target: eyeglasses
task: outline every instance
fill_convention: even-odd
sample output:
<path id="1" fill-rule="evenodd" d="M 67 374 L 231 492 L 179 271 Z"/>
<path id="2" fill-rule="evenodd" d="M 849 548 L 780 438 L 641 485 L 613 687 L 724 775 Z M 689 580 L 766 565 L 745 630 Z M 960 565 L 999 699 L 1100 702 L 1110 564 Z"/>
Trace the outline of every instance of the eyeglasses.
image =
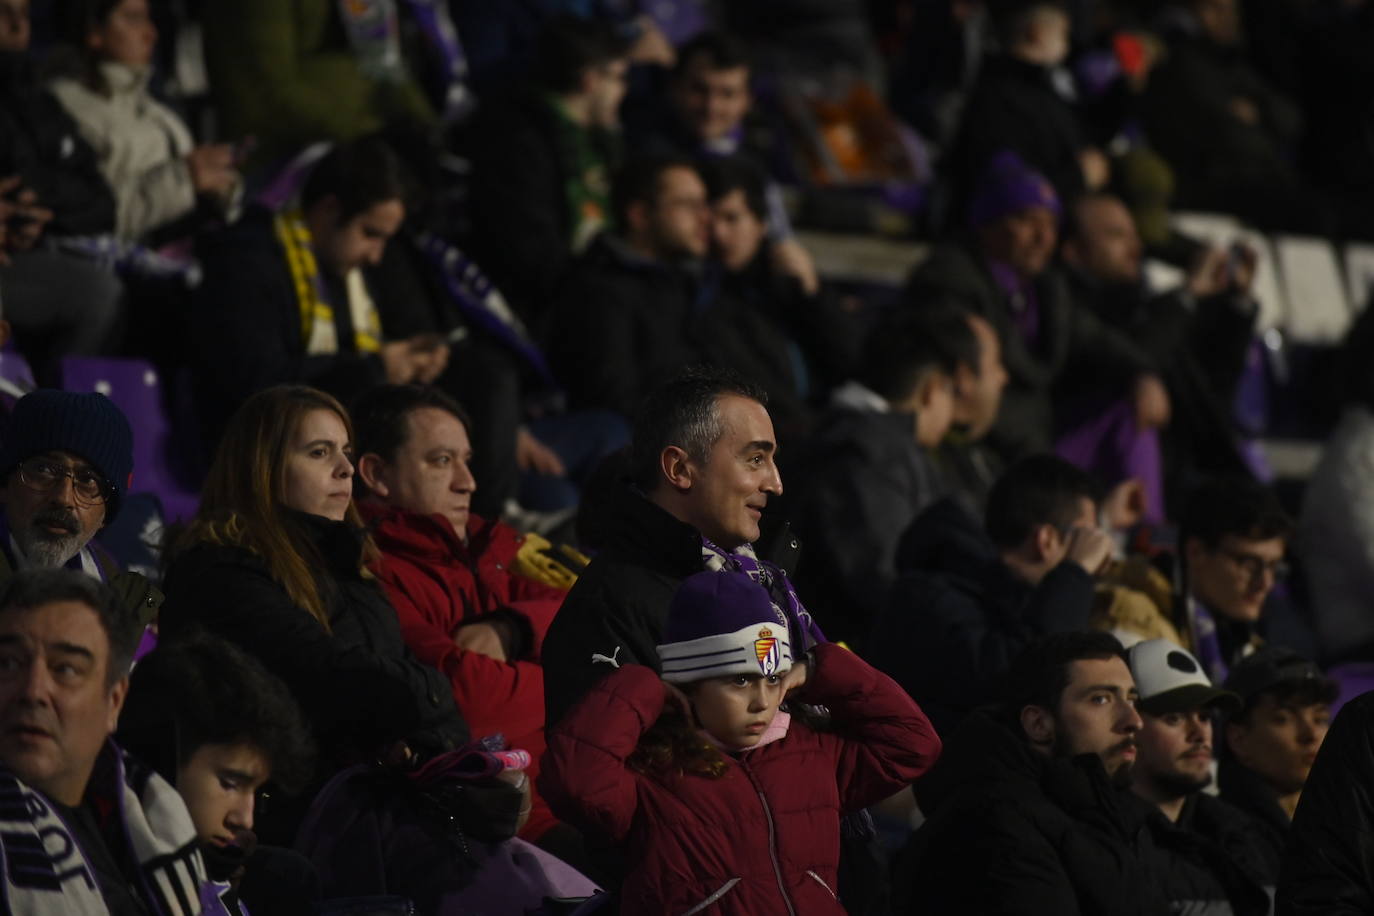
<path id="1" fill-rule="evenodd" d="M 1289 573 L 1289 565 L 1284 560 L 1266 560 L 1258 555 L 1230 550 L 1221 550 L 1220 552 L 1244 572 L 1251 581 L 1259 580 L 1266 571 L 1276 580 L 1284 579 Z"/>
<path id="2" fill-rule="evenodd" d="M 99 475 L 89 468 L 70 468 L 42 459 L 30 459 L 19 464 L 19 481 L 32 490 L 47 493 L 60 486 L 64 478 L 71 478 L 75 495 L 78 501 L 90 506 L 107 502 L 114 489 Z"/>

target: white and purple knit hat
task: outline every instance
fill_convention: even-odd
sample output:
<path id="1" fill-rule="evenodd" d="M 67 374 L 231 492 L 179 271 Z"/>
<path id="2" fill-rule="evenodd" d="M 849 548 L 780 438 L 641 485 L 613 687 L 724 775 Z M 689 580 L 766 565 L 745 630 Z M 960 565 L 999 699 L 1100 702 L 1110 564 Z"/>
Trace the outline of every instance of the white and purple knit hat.
<path id="1" fill-rule="evenodd" d="M 730 675 L 752 675 L 765 676 L 786 673 L 792 666 L 789 631 L 785 618 L 774 606 L 766 590 L 743 573 L 725 571 L 696 573 L 684 580 L 673 597 L 663 635 L 664 643 L 657 646 L 664 680 L 677 684 Z"/>

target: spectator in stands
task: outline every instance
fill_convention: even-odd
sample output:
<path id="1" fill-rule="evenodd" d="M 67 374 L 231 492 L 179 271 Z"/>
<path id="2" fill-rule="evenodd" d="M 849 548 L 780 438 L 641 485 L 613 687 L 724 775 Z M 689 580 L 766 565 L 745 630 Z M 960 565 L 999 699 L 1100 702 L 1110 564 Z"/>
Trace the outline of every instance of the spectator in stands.
<path id="1" fill-rule="evenodd" d="M 361 271 L 364 266 L 377 264 L 388 241 L 403 223 L 407 193 L 399 160 L 381 141 L 370 139 L 337 147 L 315 165 L 301 192 L 299 206 L 274 214 L 259 208 L 204 245 L 204 275 L 193 317 L 196 378 L 203 422 L 213 438 L 236 407 L 253 392 L 277 383 L 306 382 L 346 398 L 377 383 L 431 382 L 441 374 L 447 362 L 448 346 L 432 335 L 420 334 L 397 340 L 385 340 L 385 302 L 374 302 Z"/>
<path id="2" fill-rule="evenodd" d="M 1232 912 L 1268 913 L 1270 897 L 1279 873 L 1255 835 L 1255 824 L 1245 812 L 1203 790 L 1213 781 L 1213 728 L 1218 715 L 1239 710 L 1241 698 L 1212 684 L 1195 658 L 1170 640 L 1156 639 L 1139 642 L 1128 650 L 1127 659 L 1140 696 L 1136 705 L 1143 724 L 1136 736 L 1138 758 L 1132 769 L 1132 788 L 1137 795 L 1158 808 L 1177 833 L 1165 847 L 1172 859 L 1165 885 L 1174 900 L 1186 900 L 1195 907 L 1230 907 Z"/>
<path id="3" fill-rule="evenodd" d="M 1153 73 L 1145 97 L 1145 125 L 1148 136 L 1173 169 L 1177 183 L 1176 203 L 1181 208 L 1229 212 L 1266 230 L 1282 230 L 1326 234 L 1334 228 L 1330 210 L 1320 194 L 1299 176 L 1290 160 L 1302 130 L 1302 114 L 1292 101 L 1269 85 L 1249 62 L 1242 46 L 1243 25 L 1238 0 L 1177 0 L 1174 4 L 1174 28 L 1166 32 L 1167 58 Z"/>
<path id="4" fill-rule="evenodd" d="M 1271 489 L 1246 479 L 1219 478 L 1204 482 L 1189 493 L 1179 520 L 1183 587 L 1175 609 L 1179 625 L 1212 680 L 1224 681 L 1230 668 L 1267 641 L 1290 647 L 1310 644 L 1312 637 L 1284 595 L 1274 589 L 1286 573 L 1285 555 L 1293 524 Z"/>
<path id="5" fill-rule="evenodd" d="M 34 568 L 69 568 L 108 584 L 135 617 L 145 625 L 155 621 L 164 596 L 141 574 L 120 570 L 114 559 L 92 538 L 118 514 L 132 480 L 133 442 L 128 420 L 115 404 L 103 395 L 41 389 L 20 398 L 10 416 L 0 448 L 0 503 L 4 503 L 0 542 L 0 583 L 23 570 Z"/>
<path id="6" fill-rule="evenodd" d="M 354 405 L 360 509 L 382 555 L 375 571 L 397 612 L 406 643 L 422 663 L 433 666 L 448 677 L 459 710 L 477 735 L 502 733 L 511 745 L 529 751 L 535 761 L 527 771 L 534 778 L 544 746 L 544 677 L 538 660 L 544 635 L 567 592 L 515 574 L 521 535 L 500 521 L 480 518 L 470 512 L 471 496 L 477 485 L 468 467 L 471 451 L 469 424 L 462 407 L 440 391 L 412 386 L 381 386 L 363 395 Z M 535 840 L 555 824 L 540 798 L 523 834 Z"/>
<path id="7" fill-rule="evenodd" d="M 397 740 L 408 739 L 418 753 L 450 749 L 466 738 L 467 729 L 439 672 L 416 661 L 405 648 L 392 605 L 366 568 L 377 558 L 375 543 L 365 534 L 352 498 L 352 432 L 343 408 L 327 394 L 300 386 L 280 386 L 255 394 L 235 414 L 207 478 L 199 513 L 174 551 L 166 580 L 168 596 L 162 633 L 172 639 L 197 625 L 240 646 L 285 682 L 316 729 L 322 756 L 317 776 L 329 775 L 329 765 L 350 752 L 369 755 Z"/>
<path id="8" fill-rule="evenodd" d="M 844 648 L 827 643 L 796 659 L 767 591 L 743 572 L 699 572 L 685 579 L 673 595 L 654 666 L 621 664 L 576 705 L 553 732 L 542 785 L 559 812 L 624 848 L 630 871 L 619 903 L 623 912 L 683 912 L 710 907 L 722 913 L 845 913 L 837 896 L 841 814 L 887 798 L 927 770 L 939 755 L 940 741 L 922 713 L 897 686 Z M 816 731 L 795 706 L 778 709 L 789 696 L 825 705 L 834 727 Z"/>
<path id="9" fill-rule="evenodd" d="M 868 654 L 875 665 L 895 678 L 924 708 L 945 735 L 974 708 L 992 701 L 997 682 L 1015 656 L 1034 640 L 1047 634 L 1086 629 L 1093 609 L 1095 576 L 1111 557 L 1111 537 L 1097 526 L 1099 489 L 1085 473 L 1053 456 L 1034 456 L 1015 463 L 995 484 L 989 496 L 985 524 L 981 530 L 956 502 L 940 501 L 919 516 L 902 540 L 898 567 L 905 570 L 878 616 Z"/>
<path id="10" fill-rule="evenodd" d="M 965 313 L 976 344 L 977 361 L 969 366 L 961 362 L 955 370 L 953 426 L 934 454 L 944 487 L 974 519 L 984 515 L 987 497 L 1002 468 L 1001 462 L 984 441 L 997 419 L 1000 409 L 1002 393 L 1009 381 L 997 332 L 988 320 L 977 314 Z"/>
<path id="11" fill-rule="evenodd" d="M 1374 826 L 1374 806 L 1367 788 L 1374 779 L 1374 765 L 1369 738 L 1373 725 L 1374 693 L 1367 693 L 1342 706 L 1312 767 L 1292 820 L 1291 836 L 1285 848 L 1284 863 L 1277 895 L 1277 912 L 1286 916 L 1314 916 L 1319 913 L 1352 916 L 1374 909 L 1374 877 L 1369 870 L 1368 837 Z"/>
<path id="12" fill-rule="evenodd" d="M 4 891 L 7 912 L 22 916 L 66 912 L 126 914 L 186 912 L 186 902 L 198 900 L 206 875 L 191 817 L 174 789 L 110 741 L 129 687 L 128 673 L 140 631 L 137 621 L 112 592 L 90 578 L 69 570 L 33 569 L 17 574 L 0 596 L 0 783 L 11 804 L 6 808 Z"/>
<path id="13" fill-rule="evenodd" d="M 1268 646 L 1237 664 L 1227 678 L 1226 687 L 1240 696 L 1245 706 L 1226 721 L 1218 778 L 1221 797 L 1251 814 L 1270 866 L 1276 869 L 1284 854 L 1291 821 L 1331 721 L 1331 708 L 1339 693 L 1339 683 L 1324 676 L 1312 662 L 1287 649 Z"/>
<path id="14" fill-rule="evenodd" d="M 938 248 L 912 275 L 905 297 L 912 306 L 952 301 L 986 318 L 997 330 L 1010 380 L 988 443 L 1007 460 L 1047 449 L 1058 439 L 1061 452 L 1083 460 L 1112 486 L 1131 477 L 1140 478 L 1158 495 L 1158 456 L 1146 432 L 1168 423 L 1169 398 L 1148 357 L 1119 332 L 1105 325 L 1091 310 L 1074 301 L 1062 274 L 1051 264 L 1061 206 L 1051 185 L 1012 152 L 999 155 L 985 174 L 969 214 L 975 237 L 970 242 Z M 1129 391 L 1127 403 L 1116 401 Z"/>
<path id="15" fill-rule="evenodd" d="M 68 237 L 104 235 L 114 229 L 115 201 L 97 166 L 96 156 L 60 103 L 37 82 L 29 52 L 30 29 L 28 0 L 0 0 L 0 189 L 9 211 L 0 266 L 5 316 L 14 328 L 16 343 L 29 359 L 41 384 L 58 385 L 61 356 L 97 354 L 109 346 L 120 312 L 121 284 L 103 267 L 55 249 L 51 244 Z"/>
<path id="16" fill-rule="evenodd" d="M 595 658 L 613 659 L 619 664 L 656 665 L 656 651 L 673 593 L 682 579 L 701 570 L 745 571 L 768 588 L 774 602 L 788 621 L 793 646 L 811 646 L 821 636 L 796 597 L 784 569 L 795 568 L 797 545 L 784 526 L 758 546 L 769 558 L 761 559 L 754 546 L 764 536 L 763 509 L 782 493 L 773 428 L 760 390 L 729 371 L 694 368 L 664 381 L 648 396 L 635 420 L 630 459 L 630 479 L 615 482 L 604 497 L 606 505 L 590 507 L 598 514 L 597 554 L 579 578 L 549 630 L 543 649 L 547 716 L 553 724 L 610 669 Z"/>
<path id="17" fill-rule="evenodd" d="M 278 386 L 251 397 L 233 417 L 208 475 L 199 512 L 177 547 L 166 578 L 169 599 L 162 632 L 174 641 L 196 626 L 236 644 L 286 683 L 314 730 L 321 754 L 310 784 L 313 790 L 339 769 L 360 760 L 384 762 L 381 787 L 365 768 L 336 786 L 314 809 L 294 844 L 317 864 L 327 896 L 401 893 L 427 912 L 437 912 L 440 897 L 473 910 L 486 908 L 495 890 L 474 882 L 490 860 L 510 858 L 509 838 L 521 823 L 514 813 L 528 804 L 528 780 L 518 768 L 449 796 L 418 773 L 408 781 L 403 772 L 466 744 L 469 734 L 443 673 L 417 661 L 405 646 L 395 610 L 368 568 L 379 559 L 352 501 L 352 433 L 345 410 L 329 395 L 303 386 Z M 533 906 L 547 893 L 562 897 L 557 881 L 533 881 L 502 887 L 503 899 Z M 265 833 L 269 842 L 295 835 L 299 812 L 284 811 Z M 470 858 L 455 855 L 448 826 L 459 822 L 485 845 L 468 844 Z M 399 808 L 398 799 L 419 797 L 422 801 Z M 436 796 L 450 799 L 445 810 Z"/>
<path id="18" fill-rule="evenodd" d="M 1105 192 L 1084 194 L 1069 209 L 1061 252 L 1076 300 L 1092 309 L 1103 322 L 1129 336 L 1159 367 L 1168 391 L 1173 419 L 1161 437 L 1172 502 L 1181 501 L 1181 482 L 1203 475 L 1247 473 L 1237 445 L 1239 435 L 1232 408 L 1253 338 L 1258 307 L 1250 289 L 1255 273 L 1255 253 L 1247 248 L 1203 248 L 1181 287 L 1158 294 L 1148 288 L 1143 271 L 1141 239 L 1130 212 L 1118 197 Z"/>
<path id="19" fill-rule="evenodd" d="M 80 53 L 77 72 L 52 82 L 51 91 L 68 111 L 97 157 L 101 172 L 115 196 L 115 236 L 126 241 L 140 240 L 161 229 L 160 239 L 175 237 L 175 230 L 194 228 L 188 220 L 202 201 L 217 213 L 233 218 L 242 187 L 231 144 L 197 144 L 181 117 L 151 95 L 149 81 L 158 34 L 146 0 L 78 0 L 69 11 L 68 40 Z"/>
<path id="20" fill-rule="evenodd" d="M 1102 150 L 1090 144 L 1073 106 L 1056 83 L 1056 76 L 1070 49 L 1070 16 L 1064 0 L 1015 0 L 990 5 L 991 30 L 1002 51 L 986 57 L 964 111 L 950 159 L 958 170 L 955 183 L 969 195 L 990 163 L 1004 150 L 1013 150 L 1033 169 L 1046 177 L 1063 203 L 1071 204 L 1082 191 L 1100 189 L 1109 181 L 1111 166 Z"/>
<path id="21" fill-rule="evenodd" d="M 943 489 L 929 454 L 949 432 L 954 412 L 954 379 L 961 366 L 978 366 L 977 343 L 966 316 L 959 311 L 896 312 L 872 328 L 857 377 L 833 393 L 831 408 L 818 421 L 816 434 L 807 445 L 798 495 L 789 513 L 808 550 L 797 573 L 798 584 L 828 634 L 858 649 L 863 645 L 896 577 L 896 553 L 902 534 Z"/>
<path id="22" fill-rule="evenodd" d="M 160 648 L 139 663 L 131 678 L 128 696 L 119 718 L 119 744 L 175 786 L 190 812 L 209 879 L 201 888 L 201 903 L 208 916 L 238 916 L 292 913 L 308 912 L 319 894 L 318 877 L 299 854 L 275 847 L 258 847 L 253 829 L 258 799 L 267 786 L 284 791 L 298 789 L 311 770 L 309 728 L 285 685 L 266 671 L 259 662 L 222 639 L 195 637 Z"/>
<path id="23" fill-rule="evenodd" d="M 388 4 L 389 16 L 375 7 L 341 6 L 320 0 L 246 0 L 228 7 L 211 3 L 201 9 L 207 73 L 223 133 L 231 137 L 254 137 L 259 145 L 259 163 L 274 166 L 312 143 L 351 141 L 389 126 L 404 125 L 424 130 L 434 125 L 447 98 L 449 67 L 429 65 L 457 46 L 455 33 L 439 24 L 449 20 L 443 6 L 429 7 L 435 13 L 426 24 L 411 23 L 407 6 Z M 402 17 L 415 26 L 417 42 L 402 41 L 399 28 Z M 415 74 L 438 73 L 445 85 L 436 93 Z M 421 57 L 412 57 L 411 49 L 423 49 Z"/>
<path id="24" fill-rule="evenodd" d="M 915 788 L 926 821 L 913 838 L 906 867 L 899 867 L 898 900 L 913 912 L 947 914 L 978 912 L 1156 914 L 1170 911 L 1170 902 L 1160 884 L 1159 863 L 1149 842 L 1140 842 L 1152 813 L 1127 791 L 1142 719 L 1135 709 L 1136 689 L 1118 641 L 1106 632 L 1069 632 L 1048 637 L 1020 653 L 1010 669 L 1001 706 L 973 714 L 959 731 L 947 739 L 941 761 Z"/>
<path id="25" fill-rule="evenodd" d="M 610 188 L 620 157 L 618 110 L 626 89 L 629 44 L 610 23 L 567 16 L 551 20 L 543 27 L 533 85 L 483 105 L 469 131 L 469 154 L 472 160 L 471 207 L 474 232 L 471 245 L 474 256 L 529 324 L 539 328 L 548 317 L 562 279 L 574 260 L 611 221 Z"/>
<path id="26" fill-rule="evenodd" d="M 779 182 L 796 180 L 793 156 L 773 132 L 751 115 L 753 100 L 751 55 L 747 43 L 727 32 L 707 29 L 683 45 L 667 86 L 668 104 L 648 113 L 651 123 L 640 126 L 640 141 L 647 147 L 694 157 L 703 168 L 723 157 L 737 157 L 749 162 L 769 177 L 765 190 L 768 259 L 779 273 L 794 278 L 806 295 L 816 295 L 820 284 L 812 258 L 794 237 Z"/>
<path id="27" fill-rule="evenodd" d="M 795 275 L 781 268 L 769 253 L 767 187 L 762 171 L 746 158 L 732 156 L 713 159 L 702 165 L 710 202 L 713 252 L 723 271 L 719 301 L 733 303 L 730 320 L 740 321 L 746 329 L 743 337 L 755 343 L 754 367 L 778 379 L 768 385 L 771 403 L 776 407 L 842 383 L 855 370 L 862 341 L 858 323 L 823 286 L 809 292 Z M 797 349 L 803 361 L 799 370 Z"/>
<path id="28" fill-rule="evenodd" d="M 712 334 L 731 334 L 732 328 L 704 328 L 696 322 L 700 287 L 696 268 L 708 252 L 710 225 L 706 189 L 693 162 L 684 158 L 649 158 L 630 161 L 616 178 L 611 197 L 616 229 L 601 234 L 575 265 L 556 310 L 547 350 L 574 407 L 608 407 L 630 417 L 639 399 L 663 379 L 706 357 Z"/>
<path id="29" fill-rule="evenodd" d="M 1371 497 L 1374 493 L 1374 469 L 1368 460 L 1374 449 L 1374 309 L 1365 308 L 1351 327 L 1340 354 L 1339 377 L 1343 406 L 1337 425 L 1326 442 L 1322 456 L 1304 490 L 1296 546 L 1303 562 L 1321 657 L 1331 663 L 1368 660 L 1374 647 L 1374 615 L 1369 614 L 1369 596 L 1374 593 L 1374 515 L 1371 511 Z"/>

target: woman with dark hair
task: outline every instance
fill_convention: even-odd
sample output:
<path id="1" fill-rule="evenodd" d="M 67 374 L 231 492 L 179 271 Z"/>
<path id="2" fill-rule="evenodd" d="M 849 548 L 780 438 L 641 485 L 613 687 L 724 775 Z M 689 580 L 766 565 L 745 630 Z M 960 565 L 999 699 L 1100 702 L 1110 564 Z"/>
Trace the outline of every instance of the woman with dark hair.
<path id="1" fill-rule="evenodd" d="M 309 732 L 299 708 L 283 684 L 254 659 L 224 640 L 201 636 L 163 645 L 137 665 L 119 722 L 118 743 L 175 785 L 189 811 L 199 837 L 210 881 L 201 888 L 205 914 L 247 914 L 249 904 L 255 916 L 306 912 L 318 894 L 318 880 L 308 862 L 297 854 L 271 847 L 258 849 L 253 828 L 259 797 L 266 783 L 288 792 L 302 788 L 312 764 Z"/>
<path id="2" fill-rule="evenodd" d="M 274 818 L 273 828 L 312 858 L 331 897 L 402 893 L 426 913 L 470 912 L 497 892 L 536 905 L 543 895 L 591 885 L 583 879 L 560 883 L 556 871 L 568 867 L 510 838 L 529 814 L 528 781 L 518 760 L 500 756 L 489 743 L 471 744 L 444 675 L 418 662 L 405 647 L 396 614 L 368 567 L 379 557 L 352 502 L 352 428 L 347 414 L 334 397 L 304 386 L 280 386 L 258 392 L 241 405 L 227 427 L 206 481 L 199 513 L 176 545 L 166 580 L 161 633 L 173 642 L 196 626 L 235 643 L 285 682 L 310 722 L 321 753 L 310 784 L 322 788 L 298 834 L 296 818 Z"/>
<path id="3" fill-rule="evenodd" d="M 79 53 L 81 64 L 77 73 L 55 80 L 49 88 L 76 121 L 83 138 L 95 149 L 101 171 L 116 198 L 116 237 L 133 242 L 194 214 L 202 200 L 223 216 L 236 210 L 242 185 L 231 144 L 196 144 L 182 118 L 151 95 L 149 81 L 157 33 L 150 14 L 148 0 L 73 0 L 64 10 L 69 41 Z"/>

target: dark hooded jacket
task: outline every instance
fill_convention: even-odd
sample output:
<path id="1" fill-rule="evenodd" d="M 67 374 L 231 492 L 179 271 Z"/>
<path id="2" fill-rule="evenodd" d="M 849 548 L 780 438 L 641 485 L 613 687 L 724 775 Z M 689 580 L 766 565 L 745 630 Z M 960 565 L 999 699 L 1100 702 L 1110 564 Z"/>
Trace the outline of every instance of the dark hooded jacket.
<path id="1" fill-rule="evenodd" d="M 1334 720 L 1309 775 L 1293 819 L 1279 883 L 1276 912 L 1281 916 L 1351 916 L 1374 913 L 1374 796 L 1374 693 L 1367 693 L 1345 704 Z"/>
<path id="2" fill-rule="evenodd" d="M 1156 807 L 1112 783 L 1097 754 L 1053 758 L 1033 750 L 1002 714 L 982 709 L 966 719 L 935 769 L 916 784 L 917 797 L 928 819 L 903 854 L 906 885 L 897 887 L 900 913 L 1048 914 L 1069 916 L 1189 913 L 1198 916 L 1263 916 L 1270 907 L 1253 854 L 1233 855 L 1244 846 L 1244 816 L 1217 809 L 1221 802 L 1194 803 L 1181 826 L 1170 823 Z"/>
<path id="3" fill-rule="evenodd" d="M 973 517 L 953 498 L 939 500 L 919 516 L 904 536 L 896 559 L 901 574 L 879 616 L 870 643 L 870 661 L 906 688 L 944 735 L 973 708 L 991 701 L 996 682 L 1015 656 L 1034 639 L 1049 633 L 1086 629 L 1093 601 L 1094 580 L 1079 564 L 1065 561 L 1033 587 L 1013 574 Z"/>

